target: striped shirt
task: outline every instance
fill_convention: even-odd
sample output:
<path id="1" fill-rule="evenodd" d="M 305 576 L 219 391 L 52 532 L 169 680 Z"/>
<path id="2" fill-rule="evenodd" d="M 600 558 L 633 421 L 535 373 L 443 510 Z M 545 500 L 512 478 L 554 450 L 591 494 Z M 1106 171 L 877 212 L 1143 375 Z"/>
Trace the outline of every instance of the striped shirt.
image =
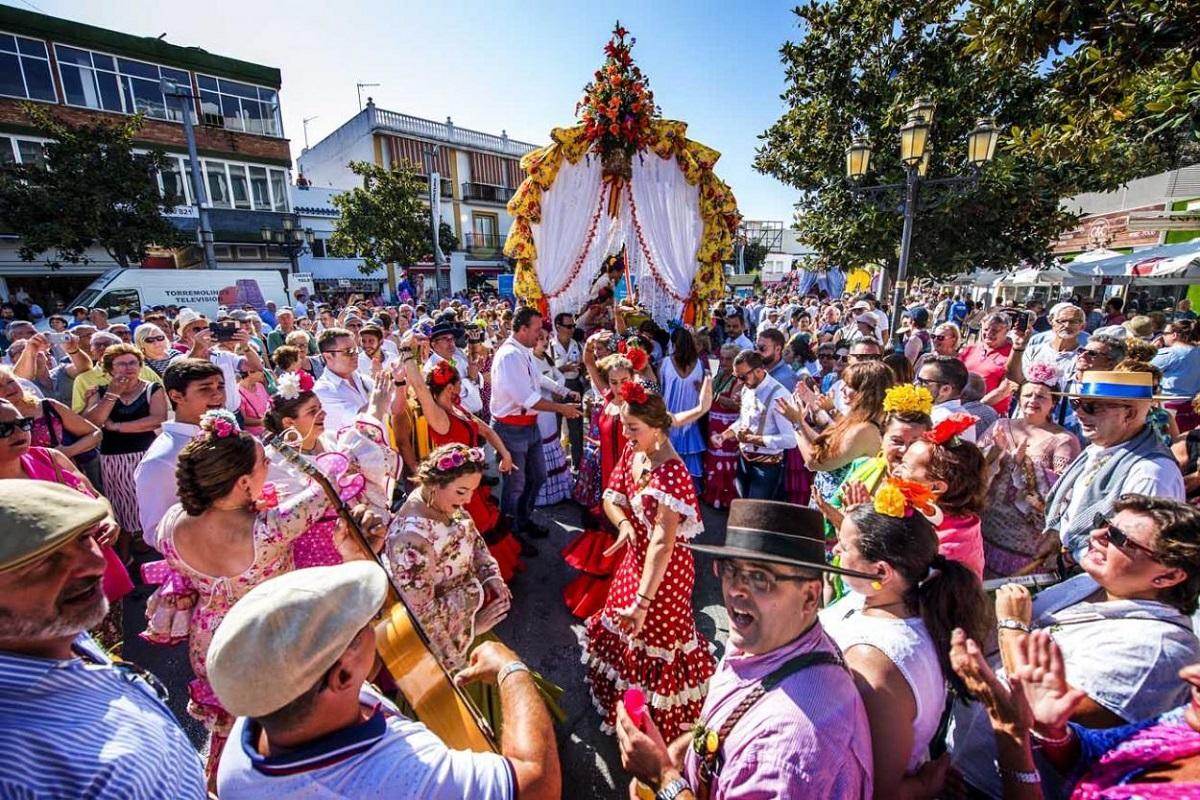
<path id="1" fill-rule="evenodd" d="M 174 717 L 149 684 L 116 667 L 86 634 L 81 634 L 73 648 L 86 656 L 62 660 L 31 657 L 0 651 L 0 765 L 0 798 L 23 799 L 148 798 L 206 798 L 202 761 Z"/>

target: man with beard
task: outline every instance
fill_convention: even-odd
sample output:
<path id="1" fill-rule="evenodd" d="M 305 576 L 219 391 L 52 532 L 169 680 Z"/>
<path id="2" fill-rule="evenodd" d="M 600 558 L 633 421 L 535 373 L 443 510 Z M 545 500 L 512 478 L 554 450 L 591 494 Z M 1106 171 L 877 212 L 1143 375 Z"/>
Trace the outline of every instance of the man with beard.
<path id="1" fill-rule="evenodd" d="M 730 438 L 736 438 L 741 445 L 736 480 L 739 497 L 755 499 L 776 499 L 783 486 L 783 466 L 785 451 L 796 446 L 794 428 L 777 406 L 777 400 L 789 397 L 789 392 L 767 373 L 762 356 L 754 350 L 744 350 L 734 359 L 734 377 L 742 387 L 739 419 L 723 431 L 712 436 L 712 444 L 719 448 Z"/>
<path id="2" fill-rule="evenodd" d="M 86 633 L 109 612 L 101 581 L 107 563 L 96 540 L 112 528 L 108 504 L 60 484 L 11 478 L 0 485 L 0 641 L 0 791 L 0 797 L 35 797 L 206 798 L 205 783 L 200 758 L 162 699 L 160 685 L 123 664 L 116 666 Z"/>
<path id="3" fill-rule="evenodd" d="M 823 571 L 874 579 L 878 577 L 830 566 L 824 559 L 823 521 L 819 512 L 792 504 L 734 499 L 722 545 L 684 545 L 692 550 L 713 555 L 730 626 L 726 652 L 711 681 L 696 732 L 667 743 L 648 715 L 636 723 L 623 706 L 617 709 L 617 732 L 624 768 L 664 798 L 691 800 L 695 797 L 858 798 L 873 796 L 871 735 L 863 703 L 837 647 L 819 623 Z"/>
<path id="4" fill-rule="evenodd" d="M 783 333 L 778 328 L 764 328 L 757 336 L 757 350 L 761 356 L 768 375 L 781 384 L 789 393 L 793 391 L 798 380 L 797 374 L 783 359 L 785 340 Z"/>

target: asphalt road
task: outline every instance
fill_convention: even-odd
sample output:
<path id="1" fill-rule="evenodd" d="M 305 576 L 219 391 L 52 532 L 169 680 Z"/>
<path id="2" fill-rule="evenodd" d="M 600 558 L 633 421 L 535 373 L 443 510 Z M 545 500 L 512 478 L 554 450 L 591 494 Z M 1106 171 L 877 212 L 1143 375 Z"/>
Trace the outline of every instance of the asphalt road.
<path id="1" fill-rule="evenodd" d="M 528 569 L 513 580 L 514 600 L 511 615 L 497 628 L 497 635 L 531 665 L 565 690 L 561 701 L 568 719 L 557 728 L 558 748 L 563 770 L 564 798 L 618 799 L 627 797 L 628 777 L 622 772 L 615 739 L 599 731 L 599 720 L 588 695 L 577 636 L 580 622 L 569 613 L 561 597 L 562 588 L 577 574 L 562 561 L 560 552 L 579 529 L 580 511 L 572 502 L 541 511 L 542 521 L 552 532 L 548 539 L 535 542 L 542 552 L 538 557 L 527 559 Z M 206 731 L 186 714 L 187 684 L 192 677 L 185 644 L 169 648 L 145 643 L 136 635 L 143 630 L 146 590 L 140 589 L 124 603 L 125 643 L 123 656 L 155 673 L 170 690 L 170 706 L 199 750 L 206 750 Z M 716 646 L 718 658 L 728 630 L 718 586 L 706 557 L 697 555 L 697 583 L 694 600 L 700 634 Z M 705 529 L 698 541 L 717 542 L 724 528 L 726 513 L 703 507 Z"/>

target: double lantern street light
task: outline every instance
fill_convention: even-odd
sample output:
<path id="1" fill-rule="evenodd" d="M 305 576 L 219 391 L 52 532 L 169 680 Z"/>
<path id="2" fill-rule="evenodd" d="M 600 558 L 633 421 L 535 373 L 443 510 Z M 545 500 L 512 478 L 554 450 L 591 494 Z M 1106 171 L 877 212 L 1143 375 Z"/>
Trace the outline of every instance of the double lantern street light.
<path id="1" fill-rule="evenodd" d="M 291 263 L 291 271 L 294 275 L 299 271 L 298 256 L 308 251 L 314 240 L 314 232 L 311 227 L 302 229 L 296 226 L 296 218 L 291 215 L 284 215 L 281 219 L 282 229 L 274 229 L 266 225 L 261 227 L 260 232 L 262 239 L 266 244 L 277 246 L 283 249 L 288 256 Z"/>
<path id="2" fill-rule="evenodd" d="M 929 135 L 932 128 L 935 104 L 921 97 L 908 108 L 908 120 L 900 127 L 900 152 L 906 175 L 904 183 L 883 184 L 869 187 L 858 185 L 870 170 L 871 146 L 865 137 L 855 137 L 845 151 L 847 175 L 852 182 L 852 193 L 880 197 L 902 189 L 904 193 L 903 215 L 904 219 L 897 278 L 894 291 L 892 313 L 892 331 L 897 330 L 900 324 L 907 281 L 913 224 L 916 212 L 922 208 L 939 204 L 934 201 L 922 206 L 921 189 L 925 186 L 941 186 L 953 189 L 976 184 L 981 168 L 993 158 L 1000 131 L 990 117 L 978 118 L 976 126 L 968 135 L 968 162 L 972 170 L 967 175 L 933 179 L 925 178 L 929 163 Z"/>

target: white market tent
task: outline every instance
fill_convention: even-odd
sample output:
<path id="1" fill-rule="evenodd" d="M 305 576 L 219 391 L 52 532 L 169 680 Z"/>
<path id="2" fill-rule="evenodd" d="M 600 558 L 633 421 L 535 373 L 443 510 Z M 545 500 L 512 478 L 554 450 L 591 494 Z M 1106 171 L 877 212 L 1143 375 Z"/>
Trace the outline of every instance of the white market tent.
<path id="1" fill-rule="evenodd" d="M 1099 260 L 1082 261 L 1078 259 L 1065 265 L 1068 271 L 1086 283 L 1106 282 L 1111 283 L 1137 283 L 1143 285 L 1171 285 L 1200 283 L 1200 239 L 1188 242 L 1161 246 Z"/>

